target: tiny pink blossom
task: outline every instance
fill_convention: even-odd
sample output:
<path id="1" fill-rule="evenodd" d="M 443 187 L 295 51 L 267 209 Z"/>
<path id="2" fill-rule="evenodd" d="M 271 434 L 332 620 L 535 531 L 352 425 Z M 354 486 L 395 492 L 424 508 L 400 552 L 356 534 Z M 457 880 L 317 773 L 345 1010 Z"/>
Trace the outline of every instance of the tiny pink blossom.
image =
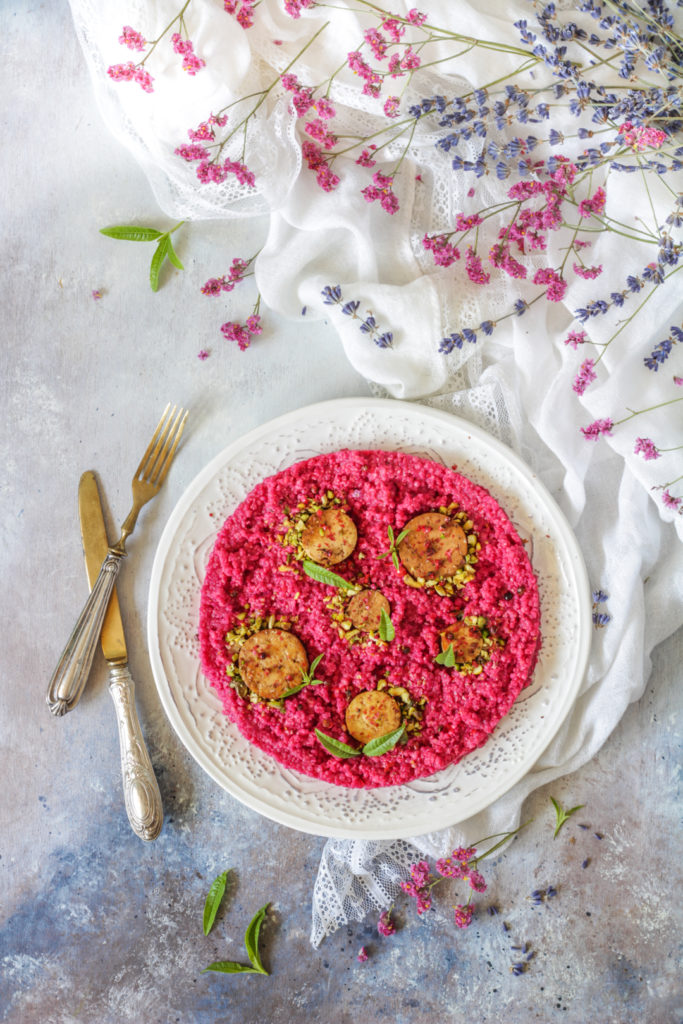
<path id="1" fill-rule="evenodd" d="M 409 46 L 405 52 L 401 60 L 401 67 L 405 70 L 414 70 L 420 67 L 421 59 L 412 49 L 413 48 Z"/>
<path id="2" fill-rule="evenodd" d="M 395 934 L 396 930 L 395 924 L 392 919 L 390 910 L 386 910 L 382 912 L 378 921 L 377 927 L 379 934 L 387 937 Z"/>
<path id="3" fill-rule="evenodd" d="M 597 278 L 602 273 L 603 269 L 602 265 L 589 267 L 582 266 L 576 263 L 573 263 L 573 271 L 580 277 L 587 280 Z"/>
<path id="4" fill-rule="evenodd" d="M 138 32 L 129 26 L 123 26 L 122 33 L 118 40 L 120 44 L 127 46 L 130 50 L 144 51 L 147 43 L 143 36 Z"/>
<path id="5" fill-rule="evenodd" d="M 681 505 L 682 498 L 677 496 L 672 496 L 669 490 L 664 490 L 662 497 L 663 504 L 668 508 L 674 510 L 678 510 Z"/>
<path id="6" fill-rule="evenodd" d="M 567 282 L 555 271 L 551 268 L 539 268 L 536 272 L 533 279 L 533 284 L 543 284 L 547 285 L 547 296 L 550 301 L 557 302 L 562 300 L 567 290 Z"/>
<path id="7" fill-rule="evenodd" d="M 634 449 L 634 454 L 641 454 L 646 461 L 654 460 L 660 458 L 660 452 L 650 438 L 636 438 Z"/>
<path id="8" fill-rule="evenodd" d="M 490 283 L 490 274 L 484 271 L 482 266 L 481 259 L 469 245 L 466 251 L 465 261 L 466 271 L 469 279 L 475 283 L 484 285 Z"/>
<path id="9" fill-rule="evenodd" d="M 336 111 L 333 105 L 327 98 L 321 97 L 314 102 L 315 109 L 319 117 L 327 120 L 332 118 L 336 115 Z"/>
<path id="10" fill-rule="evenodd" d="M 360 962 L 366 962 L 368 959 L 368 954 L 364 946 L 362 946 L 359 951 L 357 955 L 357 960 Z"/>
<path id="11" fill-rule="evenodd" d="M 667 134 L 663 131 L 650 126 L 643 125 L 635 126 L 628 120 L 619 129 L 621 135 L 625 143 L 637 152 L 645 150 L 648 146 L 655 149 L 659 149 L 668 138 Z"/>
<path id="12" fill-rule="evenodd" d="M 426 22 L 427 16 L 428 15 L 418 12 L 416 8 L 411 8 L 406 15 L 406 20 L 413 25 L 420 27 Z"/>
<path id="13" fill-rule="evenodd" d="M 574 391 L 581 396 L 590 384 L 597 379 L 594 369 L 594 361 L 591 359 L 586 359 L 582 364 L 572 386 Z"/>
<path id="14" fill-rule="evenodd" d="M 98 301 L 103 297 L 103 291 L 100 289 L 94 289 L 91 293 L 93 300 Z"/>
<path id="15" fill-rule="evenodd" d="M 201 160 L 209 157 L 209 150 L 198 144 L 191 145 L 189 144 L 182 144 L 173 151 L 186 161 L 192 161 Z"/>
<path id="16" fill-rule="evenodd" d="M 315 0 L 285 0 L 284 8 L 286 13 L 295 19 L 300 18 L 302 10 L 313 7 Z"/>
<path id="17" fill-rule="evenodd" d="M 399 107 L 400 101 L 397 96 L 389 96 L 385 102 L 383 107 L 385 115 L 390 118 L 394 118 L 399 116 Z"/>
<path id="18" fill-rule="evenodd" d="M 364 149 L 356 161 L 356 164 L 365 167 L 370 168 L 376 165 L 376 161 L 372 157 L 372 152 L 376 147 L 372 144 L 368 149 Z"/>
<path id="19" fill-rule="evenodd" d="M 564 340 L 565 345 L 568 345 L 575 349 L 580 345 L 585 344 L 588 339 L 586 332 L 582 330 L 577 331 L 571 330 Z"/>
<path id="20" fill-rule="evenodd" d="M 207 295 L 218 295 L 222 291 L 224 284 L 224 278 L 216 279 L 218 278 L 210 278 L 201 288 L 201 293 Z"/>
<path id="21" fill-rule="evenodd" d="M 673 379 L 674 384 L 678 386 L 683 386 L 683 377 L 678 376 L 674 376 Z"/>
<path id="22" fill-rule="evenodd" d="M 465 876 L 472 890 L 480 893 L 486 891 L 487 885 L 481 873 L 476 870 L 471 870 Z"/>
<path id="23" fill-rule="evenodd" d="M 581 427 L 581 432 L 587 440 L 596 440 L 602 435 L 611 435 L 614 424 L 611 418 L 603 418 L 595 421 L 586 427 Z"/>
<path id="24" fill-rule="evenodd" d="M 206 360 L 209 356 L 209 351 L 205 349 L 201 349 L 196 356 L 202 361 Z"/>
<path id="25" fill-rule="evenodd" d="M 581 218 L 589 217 L 594 214 L 598 214 L 603 212 L 605 206 L 606 194 L 604 189 L 601 185 L 596 191 L 593 196 L 579 203 L 578 211 Z"/>
<path id="26" fill-rule="evenodd" d="M 473 914 L 473 906 L 471 905 L 464 906 L 460 905 L 456 905 L 454 908 L 455 923 L 457 927 L 463 929 L 469 926 L 471 922 Z"/>
<path id="27" fill-rule="evenodd" d="M 388 42 L 376 28 L 370 28 L 364 32 L 364 38 L 370 47 L 375 58 L 380 61 L 384 59 L 388 46 Z"/>
<path id="28" fill-rule="evenodd" d="M 255 335 L 261 334 L 263 330 L 260 316 L 256 314 L 251 314 L 246 321 L 246 326 L 250 334 Z"/>

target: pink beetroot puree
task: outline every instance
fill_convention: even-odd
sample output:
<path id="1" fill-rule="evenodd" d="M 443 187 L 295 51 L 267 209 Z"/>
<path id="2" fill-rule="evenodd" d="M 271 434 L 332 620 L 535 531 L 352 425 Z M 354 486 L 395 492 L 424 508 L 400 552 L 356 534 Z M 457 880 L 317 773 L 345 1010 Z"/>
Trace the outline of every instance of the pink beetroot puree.
<path id="1" fill-rule="evenodd" d="M 222 699 L 224 710 L 246 738 L 288 768 L 346 787 L 374 787 L 400 784 L 437 772 L 483 744 L 530 680 L 540 642 L 538 586 L 524 546 L 505 513 L 489 493 L 452 470 L 426 459 L 398 452 L 344 450 L 303 461 L 259 483 L 223 524 L 211 554 L 202 591 L 199 627 L 202 669 Z M 298 504 L 315 501 L 332 491 L 357 527 L 357 542 L 352 554 L 332 568 L 338 576 L 381 592 L 388 601 L 395 637 L 382 642 L 376 632 L 364 645 L 340 638 L 340 628 L 327 603 L 341 591 L 310 578 L 283 539 Z M 314 676 L 325 685 L 311 685 L 273 705 L 239 695 L 228 673 L 236 650 L 227 646 L 225 636 L 255 615 L 286 622 L 303 644 L 310 662 L 322 654 Z M 407 586 L 388 553 L 388 525 L 396 537 L 411 518 L 446 507 L 452 516 L 454 502 L 478 543 L 473 577 L 455 592 L 441 596 L 431 588 Z M 420 730 L 406 733 L 407 740 L 381 756 L 334 757 L 316 738 L 316 729 L 352 747 L 360 746 L 345 730 L 345 710 L 358 692 L 379 688 L 401 686 L 408 694 L 410 705 L 421 712 Z M 468 674 L 434 661 L 442 651 L 440 633 L 463 616 L 477 619 L 492 640 L 479 674 Z"/>

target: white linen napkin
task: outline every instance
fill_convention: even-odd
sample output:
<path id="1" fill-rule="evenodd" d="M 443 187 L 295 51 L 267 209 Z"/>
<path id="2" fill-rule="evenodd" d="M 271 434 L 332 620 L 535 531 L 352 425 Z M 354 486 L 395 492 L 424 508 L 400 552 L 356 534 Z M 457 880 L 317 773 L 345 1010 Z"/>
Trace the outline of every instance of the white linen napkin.
<path id="1" fill-rule="evenodd" d="M 287 317 L 325 318 L 335 330 L 351 363 L 381 395 L 427 402 L 474 420 L 517 450 L 555 496 L 579 539 L 593 588 L 609 595 L 596 610 L 610 621 L 596 628 L 588 672 L 570 715 L 533 770 L 494 805 L 458 827 L 398 843 L 330 840 L 325 848 L 313 899 L 313 944 L 346 921 L 389 904 L 400 874 L 418 853 L 441 855 L 460 843 L 515 827 L 526 795 L 536 787 L 573 770 L 593 756 L 647 683 L 652 648 L 683 623 L 683 533 L 683 517 L 673 502 L 664 503 L 662 487 L 683 474 L 683 448 L 646 460 L 647 442 L 665 450 L 683 446 L 683 404 L 643 411 L 683 395 L 683 345 L 673 344 L 667 361 L 654 372 L 644 361 L 681 321 L 683 306 L 675 277 L 654 291 L 642 315 L 627 325 L 623 321 L 641 302 L 647 288 L 580 327 L 598 344 L 610 343 L 596 369 L 596 380 L 580 395 L 571 386 L 584 360 L 604 350 L 566 344 L 576 309 L 625 289 L 626 274 L 640 275 L 652 257 L 652 249 L 616 234 L 597 234 L 588 263 L 604 267 L 596 280 L 574 279 L 562 302 L 533 305 L 523 315 L 505 318 L 517 297 L 532 298 L 530 285 L 504 278 L 485 288 L 470 282 L 461 265 L 436 269 L 421 244 L 422 236 L 451 230 L 456 214 L 505 199 L 511 181 L 456 172 L 435 145 L 439 130 L 418 132 L 394 185 L 400 208 L 391 216 L 359 193 L 371 180 L 352 154 L 336 163 L 342 182 L 332 196 L 317 188 L 301 157 L 302 129 L 283 90 L 274 88 L 250 124 L 247 162 L 256 175 L 256 188 L 245 193 L 231 176 L 221 185 L 203 185 L 174 151 L 207 116 L 248 93 L 268 88 L 326 22 L 330 23 L 292 68 L 305 85 L 316 85 L 344 62 L 373 20 L 354 3 L 302 10 L 299 19 L 288 16 L 279 0 L 263 0 L 255 10 L 253 27 L 244 30 L 220 2 L 194 0 L 184 20 L 195 51 L 207 64 L 190 77 L 168 45 L 160 45 L 147 66 L 154 79 L 151 95 L 132 82 L 112 82 L 107 67 L 136 57 L 117 42 L 125 24 L 154 39 L 178 12 L 172 0 L 101 5 L 93 0 L 69 0 L 105 121 L 141 162 L 164 212 L 176 218 L 228 218 L 270 213 L 268 239 L 254 266 L 263 303 Z M 630 230 L 646 223 L 653 231 L 666 225 L 682 176 L 653 179 L 645 189 L 641 174 L 596 174 L 592 189 L 606 182 L 607 210 Z M 533 17 L 533 6 L 521 0 L 426 0 L 430 23 L 485 39 L 520 43 L 514 20 Z M 474 49 L 453 64 L 438 64 L 414 76 L 401 109 L 435 94 L 462 95 L 490 79 L 491 55 Z M 362 126 L 369 136 L 383 120 L 380 103 L 362 94 L 359 80 L 346 67 L 330 89 L 338 126 Z M 562 261 L 567 232 L 549 235 L 549 251 L 530 260 L 533 269 Z M 561 104 L 553 108 L 552 128 L 575 137 L 578 123 Z M 478 339 L 442 352 L 441 338 L 475 327 Z M 597 440 L 585 439 L 581 429 L 609 417 L 617 425 Z M 402 151 L 400 141 L 383 149 L 376 168 L 388 171 Z M 496 53 L 496 74 L 515 69 L 517 57 Z M 530 90 L 549 78 L 538 67 L 523 80 Z M 392 10 L 405 17 L 413 2 L 394 0 Z M 490 337 L 478 327 L 484 320 L 500 321 Z M 446 56 L 450 43 L 434 44 L 433 60 Z M 531 126 L 512 125 L 511 134 L 531 132 Z M 574 154 L 587 143 L 574 141 Z"/>

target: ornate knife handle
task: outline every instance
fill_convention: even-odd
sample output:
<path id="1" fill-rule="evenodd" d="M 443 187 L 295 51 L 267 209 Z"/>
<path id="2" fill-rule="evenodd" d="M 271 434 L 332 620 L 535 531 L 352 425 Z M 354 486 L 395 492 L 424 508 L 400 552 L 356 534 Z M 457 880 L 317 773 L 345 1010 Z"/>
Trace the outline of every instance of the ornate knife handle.
<path id="1" fill-rule="evenodd" d="M 57 716 L 62 716 L 76 705 L 82 693 L 89 675 L 102 628 L 104 618 L 120 567 L 124 553 L 118 553 L 110 549 L 72 633 L 63 651 L 48 688 L 47 702 L 51 712 Z"/>
<path id="2" fill-rule="evenodd" d="M 143 840 L 154 840 L 159 835 L 163 822 L 163 812 L 160 791 L 142 733 L 136 711 L 134 694 L 135 686 L 126 664 L 111 666 L 109 688 L 116 711 L 119 734 L 123 785 L 126 811 L 134 832 Z"/>

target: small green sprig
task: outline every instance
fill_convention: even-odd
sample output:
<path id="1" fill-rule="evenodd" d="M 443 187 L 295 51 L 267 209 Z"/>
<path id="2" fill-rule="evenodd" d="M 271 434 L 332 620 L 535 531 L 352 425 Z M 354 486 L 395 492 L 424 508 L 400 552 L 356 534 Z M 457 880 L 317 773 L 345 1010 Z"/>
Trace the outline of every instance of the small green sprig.
<path id="1" fill-rule="evenodd" d="M 203 927 L 204 935 L 208 935 L 212 928 L 219 908 L 226 890 L 228 869 L 216 877 L 211 886 L 205 902 L 203 917 Z"/>
<path id="2" fill-rule="evenodd" d="M 153 291 L 158 291 L 160 272 L 166 259 L 179 270 L 183 270 L 184 266 L 177 255 L 172 244 L 171 235 L 181 227 L 185 221 L 181 221 L 168 231 L 162 232 L 154 228 L 132 225 L 119 225 L 100 229 L 101 234 L 115 239 L 142 242 L 156 241 L 157 245 L 152 258 L 149 275 L 150 285 Z"/>
<path id="3" fill-rule="evenodd" d="M 266 915 L 269 904 L 265 904 L 253 917 L 246 930 L 244 940 L 245 947 L 251 966 L 233 961 L 215 961 L 201 971 L 202 973 L 215 972 L 228 974 L 245 973 L 255 973 L 265 975 L 269 974 L 262 964 L 258 948 L 258 943 L 261 926 Z"/>
<path id="4" fill-rule="evenodd" d="M 304 688 L 311 685 L 324 685 L 326 681 L 315 678 L 315 671 L 318 665 L 323 658 L 323 654 L 319 654 L 311 664 L 308 671 L 302 671 L 302 682 L 288 690 L 281 695 L 283 699 L 291 696 L 299 692 Z"/>
<path id="5" fill-rule="evenodd" d="M 391 557 L 394 567 L 398 570 L 400 570 L 398 547 L 402 541 L 410 531 L 408 528 L 402 530 L 395 538 L 393 528 L 388 524 L 387 531 L 389 542 L 389 550 L 377 556 L 380 559 Z"/>
<path id="6" fill-rule="evenodd" d="M 551 802 L 555 810 L 556 818 L 556 826 L 554 832 L 554 838 L 556 838 L 560 830 L 567 820 L 577 811 L 586 805 L 578 805 L 565 811 L 558 802 L 552 797 L 550 797 Z"/>
<path id="7" fill-rule="evenodd" d="M 316 729 L 315 734 L 325 749 L 334 756 L 343 759 L 363 755 L 373 757 L 380 756 L 394 748 L 405 732 L 405 725 L 403 724 L 398 728 L 389 733 L 371 740 L 360 749 L 352 747 Z"/>

